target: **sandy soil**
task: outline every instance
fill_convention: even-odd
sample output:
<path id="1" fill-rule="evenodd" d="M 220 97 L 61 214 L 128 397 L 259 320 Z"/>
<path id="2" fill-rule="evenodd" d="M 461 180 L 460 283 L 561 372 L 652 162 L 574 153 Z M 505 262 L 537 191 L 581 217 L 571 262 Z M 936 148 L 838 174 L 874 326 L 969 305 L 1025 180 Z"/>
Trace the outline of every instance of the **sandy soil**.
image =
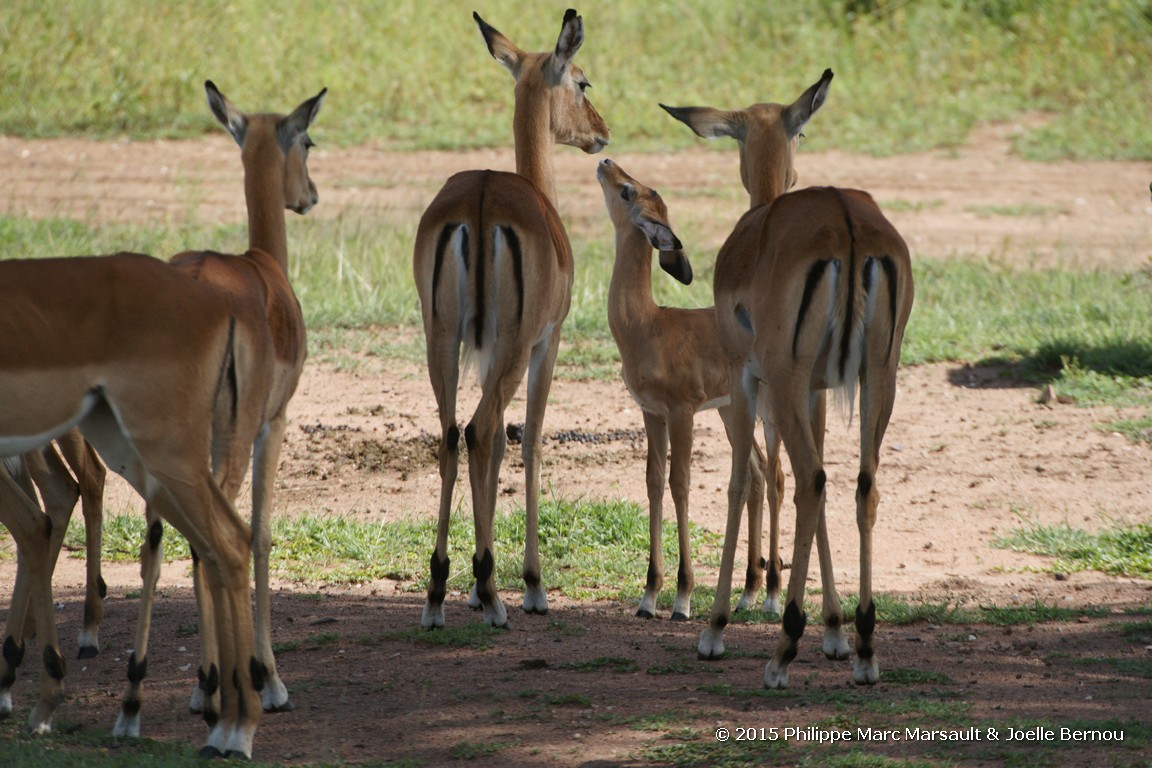
<path id="1" fill-rule="evenodd" d="M 421 596 L 405 584 L 386 581 L 342 589 L 278 585 L 274 603 L 277 641 L 299 645 L 281 655 L 281 670 L 300 706 L 293 714 L 265 718 L 257 742 L 257 758 L 289 762 L 419 759 L 430 766 L 469 758 L 495 765 L 649 765 L 673 760 L 660 746 L 709 744 L 717 726 L 898 725 L 908 719 L 843 713 L 853 700 L 894 706 L 911 696 L 932 698 L 940 685 L 883 683 L 870 691 L 852 692 L 848 669 L 819 659 L 817 632 L 809 632 L 793 673 L 801 691 L 769 698 L 721 692 L 757 690 L 778 626 L 736 623 L 727 630 L 733 658 L 712 665 L 694 661 L 700 623 L 642 622 L 631 617 L 635 605 L 577 603 L 555 594 L 548 618 L 513 616 L 513 628 L 479 649 L 440 646 L 395 633 L 417 626 Z M 1152 448 L 1101 429 L 1117 412 L 1038 401 L 1038 390 L 1015 385 L 994 369 L 939 365 L 904 369 L 882 459 L 874 582 L 880 591 L 963 605 L 1103 606 L 1115 616 L 1002 630 L 989 627 L 880 626 L 881 666 L 948 675 L 948 695 L 968 705 L 965 722 L 998 727 L 1028 719 L 1147 722 L 1152 719 L 1151 640 L 1117 632 L 1125 610 L 1150 606 L 1152 583 L 1088 572 L 1056 579 L 1042 559 L 992 547 L 993 539 L 1030 522 L 1099 529 L 1115 522 L 1147 521 L 1152 506 Z M 1007 152 L 1012 125 L 982 130 L 962 152 L 880 159 L 833 153 L 801 154 L 801 182 L 870 188 L 917 254 L 939 258 L 992 257 L 1011 263 L 1147 267 L 1152 249 L 1151 163 L 1028 164 Z M 439 427 L 423 366 L 367 359 L 351 373 L 313 360 L 294 400 L 276 507 L 286 514 L 323 511 L 383 518 L 433 514 L 440 480 L 428 451 L 399 450 L 379 469 L 363 469 L 344 457 L 350 445 L 416 446 Z M 163 221 L 193 215 L 209 222 L 244 221 L 235 145 L 218 137 L 194 142 L 100 143 L 0 138 L 2 213 L 106 221 Z M 385 216 L 413 222 L 447 174 L 468 167 L 511 168 L 510 152 L 396 154 L 363 147 L 315 152 L 310 166 L 322 194 L 317 216 Z M 717 248 L 746 201 L 730 190 L 739 180 L 735 154 L 698 149 L 671 155 L 611 154 L 636 177 L 661 189 L 673 212 L 691 211 L 703 234 L 696 252 Z M 185 567 L 175 566 L 163 575 L 145 712 L 147 735 L 197 742 L 203 728 L 180 712 L 195 674 L 195 639 L 177 631 L 194 623 Z M 102 656 L 69 666 L 69 697 L 59 718 L 73 728 L 102 731 L 113 723 L 135 612 L 136 567 L 108 567 L 109 595 Z M 645 504 L 643 438 L 593 443 L 547 442 L 543 482 L 562 498 L 619 496 Z M 554 384 L 545 432 L 640 430 L 641 414 L 619 382 L 560 381 Z M 838 585 L 853 592 L 858 579 L 854 512 L 855 442 L 847 425 L 832 418 L 827 443 L 829 525 Z M 722 531 L 728 453 L 719 419 L 711 412 L 698 417 L 691 504 L 694 522 Z M 571 229 L 602 233 L 608 225 L 594 173 L 596 159 L 563 150 L 556 155 L 562 211 Z M 1129 744 L 1118 751 L 1060 743 L 1023 746 L 1055 765 L 1104 765 L 1140 759 Z M 56 574 L 62 638 L 73 639 L 79 622 L 83 566 L 68 558 Z M 790 765 L 834 753 L 795 738 L 763 747 Z M 523 477 L 513 448 L 500 481 L 506 499 L 523 498 Z M 890 741 L 866 749 L 894 756 L 938 756 L 932 746 Z M 1002 754 L 970 742 L 953 755 L 962 764 L 998 764 Z M 583 672 L 564 665 L 606 656 L 632 661 Z M 448 605 L 449 624 L 475 622 L 459 594 Z M 1092 658 L 1132 658 L 1137 673 L 1092 665 Z M 122 485 L 113 484 L 109 509 L 136 504 Z M 17 686 L 18 708 L 32 696 L 26 678 Z M 783 515 L 786 547 L 792 530 L 790 500 Z M 0 562 L 0 583 L 10 584 L 14 567 Z M 507 418 L 522 420 L 523 399 L 516 400 Z M 462 397 L 461 414 L 476 400 L 470 391 Z M 638 728 L 660 716 L 672 724 Z"/>

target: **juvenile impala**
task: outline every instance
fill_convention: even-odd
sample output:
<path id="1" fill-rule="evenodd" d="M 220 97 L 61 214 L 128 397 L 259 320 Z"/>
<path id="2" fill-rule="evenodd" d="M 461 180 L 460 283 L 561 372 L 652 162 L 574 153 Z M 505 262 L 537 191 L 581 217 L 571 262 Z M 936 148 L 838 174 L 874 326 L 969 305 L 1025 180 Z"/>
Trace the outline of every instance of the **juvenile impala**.
<path id="1" fill-rule="evenodd" d="M 515 79 L 514 137 L 517 173 L 484 170 L 464 171 L 450 178 L 423 214 L 416 235 L 413 266 L 425 330 L 429 375 L 437 404 L 442 433 L 438 454 L 442 481 L 437 536 L 421 626 L 431 628 L 444 625 L 443 603 L 449 571 L 447 540 L 453 490 L 457 476 L 460 430 L 456 420 L 456 401 L 462 355 L 478 357 L 481 398 L 465 430 L 476 537 L 473 571 L 477 598 L 487 624 L 504 627 L 508 617 L 494 585 L 493 526 L 499 470 L 506 445 L 504 411 L 528 371 L 528 390 L 523 445 L 526 494 L 526 541 L 523 570 L 526 589 L 522 609 L 533 614 L 547 611 L 538 551 L 539 457 L 542 424 L 563 322 L 569 310 L 573 272 L 572 250 L 557 211 L 552 156 L 554 143 L 570 144 L 595 154 L 608 143 L 608 127 L 583 93 L 590 83 L 572 60 L 585 38 L 581 16 L 568 9 L 554 51 L 527 54 L 474 13 L 490 53 Z"/>
<path id="2" fill-rule="evenodd" d="M 827 389 L 850 408 L 860 385 L 860 464 L 856 494 L 860 550 L 860 596 L 855 618 L 856 636 L 853 678 L 857 684 L 874 684 L 880 676 L 873 643 L 875 620 L 871 575 L 872 532 L 879 498 L 875 482 L 880 446 L 893 409 L 900 347 L 914 297 L 908 247 L 867 193 L 852 189 L 812 188 L 784 194 L 795 182 L 794 157 L 801 129 L 824 101 L 833 73 L 828 70 L 792 104 L 759 104 L 733 112 L 704 107 L 664 108 L 704 138 L 731 137 L 739 141 L 741 176 L 752 203 L 719 252 L 714 287 L 719 333 L 730 364 L 733 453 L 722 569 L 731 569 L 741 508 L 748 492 L 748 462 L 757 411 L 763 419 L 770 461 L 782 438 L 793 467 L 797 513 L 794 551 L 783 619 L 784 633 L 764 674 L 766 688 L 787 687 L 789 667 L 806 624 L 803 599 L 813 536 L 818 537 L 823 588 L 824 652 L 830 658 L 848 658 L 849 652 L 827 544 L 823 454 Z M 727 620 L 727 585 L 721 580 L 708 627 L 702 634 L 698 650 L 704 658 L 723 654 L 722 632 Z"/>
<path id="3" fill-rule="evenodd" d="M 205 84 L 213 111 L 241 146 L 252 249 L 240 257 L 205 252 L 182 254 L 176 266 L 131 253 L 87 258 L 0 262 L 0 376 L 0 457 L 18 457 L 76 426 L 111 468 L 126 478 L 154 512 L 187 537 L 205 577 L 198 600 L 201 641 L 208 664 L 201 673 L 206 701 L 220 700 L 220 708 L 204 707 L 210 731 L 202 754 L 250 756 L 264 690 L 272 679 L 269 665 L 255 645 L 249 577 L 251 551 L 266 551 L 266 525 L 255 510 L 265 510 L 284 429 L 284 409 L 305 356 L 298 304 L 288 282 L 283 209 L 307 212 L 318 200 L 307 170 L 308 128 L 323 102 L 324 91 L 288 115 L 243 115 L 209 83 Z M 49 731 L 64 672 L 52 617 L 47 518 L 9 471 L 0 471 L 0 520 L 11 529 L 29 573 L 28 583 L 44 658 L 40 701 L 28 721 L 32 731 Z M 248 458 L 244 442 L 254 453 L 254 532 L 231 505 Z M 133 686 L 145 677 L 146 660 L 133 656 L 128 665 Z M 22 656 L 23 646 L 8 630 L 4 645 L 4 658 Z"/>
<path id="4" fill-rule="evenodd" d="M 688 504 L 694 415 L 701 411 L 717 407 L 728 433 L 731 421 L 728 360 L 720 346 L 714 310 L 658 307 L 652 296 L 652 249 L 658 250 L 660 267 L 685 285 L 692 281 L 692 269 L 669 222 L 666 206 L 658 193 L 635 180 L 611 159 L 600 162 L 597 174 L 616 236 L 616 258 L 608 295 L 608 321 L 621 356 L 623 381 L 643 412 L 647 444 L 647 485 L 650 519 L 650 553 L 646 587 L 636 615 L 652 619 L 663 580 L 662 507 L 669 443 L 671 447 L 671 490 L 676 513 L 680 561 L 672 620 L 688 620 L 694 581 L 688 527 Z M 761 539 L 766 459 L 754 442 L 755 455 L 749 463 L 748 528 L 749 549 L 745 586 L 738 609 L 751 607 L 762 582 Z M 778 502 L 769 505 L 772 512 L 766 608 L 775 612 L 780 573 Z M 782 491 L 784 478 L 778 462 L 768 495 L 774 500 Z"/>

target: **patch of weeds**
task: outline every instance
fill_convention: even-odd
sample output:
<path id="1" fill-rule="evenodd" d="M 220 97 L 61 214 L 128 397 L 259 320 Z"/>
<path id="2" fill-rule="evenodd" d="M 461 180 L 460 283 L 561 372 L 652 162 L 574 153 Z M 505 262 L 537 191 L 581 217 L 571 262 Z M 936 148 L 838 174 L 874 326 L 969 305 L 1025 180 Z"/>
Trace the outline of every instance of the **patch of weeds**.
<path id="1" fill-rule="evenodd" d="M 341 637 L 340 633 L 336 632 L 322 632 L 309 636 L 302 643 L 310 650 L 333 644 L 338 641 Z"/>
<path id="2" fill-rule="evenodd" d="M 548 625 L 548 629 L 564 637 L 577 637 L 586 634 L 588 630 L 587 626 L 561 620 L 549 620 Z"/>
<path id="3" fill-rule="evenodd" d="M 762 687 L 739 687 L 727 683 L 723 684 L 714 684 L 698 686 L 697 690 L 715 695 L 740 698 L 759 698 L 774 699 L 797 698 L 798 694 L 790 689 L 766 689 Z"/>
<path id="4" fill-rule="evenodd" d="M 1078 608 L 1072 609 L 1043 604 L 1038 601 L 1031 605 L 1015 606 L 980 606 L 979 611 L 979 621 L 997 626 L 1013 626 L 1052 622 L 1064 622 L 1071 621 L 1084 617 L 1100 617 L 1109 615 L 1109 610 L 1103 607 L 1097 608 Z"/>
<path id="5" fill-rule="evenodd" d="M 1028 527 L 1014 530 L 1010 536 L 993 541 L 994 546 L 1015 551 L 1056 557 L 1051 570 L 1068 573 L 1090 569 L 1117 575 L 1152 578 L 1152 523 L 1141 523 L 1130 526 L 1118 526 L 1095 534 L 1063 524 L 1055 526 L 1032 525 Z"/>
<path id="6" fill-rule="evenodd" d="M 789 748 L 787 741 L 740 741 L 720 742 L 710 739 L 672 744 L 655 744 L 640 751 L 642 759 L 660 764 L 685 767 L 706 766 L 710 768 L 749 768 L 762 766 L 769 763 L 768 755 L 786 752 Z"/>
<path id="7" fill-rule="evenodd" d="M 951 761 L 942 763 L 935 760 L 912 759 L 896 758 L 868 753 L 857 748 L 853 748 L 849 752 L 839 751 L 833 753 L 825 749 L 817 751 L 813 750 L 813 754 L 806 756 L 801 765 L 807 766 L 812 765 L 830 768 L 938 768 L 942 765 L 949 765 Z"/>
<path id="8" fill-rule="evenodd" d="M 907 668 L 897 668 L 895 669 L 881 671 L 881 682 L 898 685 L 951 685 L 954 681 L 945 674 L 926 670 L 919 670 Z"/>
<path id="9" fill-rule="evenodd" d="M 578 694 L 559 694 L 545 696 L 544 701 L 549 705 L 554 707 L 561 706 L 567 706 L 583 708 L 592 708 L 592 702 L 588 697 Z"/>
<path id="10" fill-rule="evenodd" d="M 1125 638 L 1135 643 L 1152 643 L 1152 621 L 1145 621 L 1141 622 L 1127 623 L 1122 625 L 1122 633 Z"/>
<path id="11" fill-rule="evenodd" d="M 680 727 L 684 721 L 697 719 L 695 715 L 672 711 L 644 715 L 636 719 L 630 726 L 631 730 L 644 731 L 659 731 L 664 732 L 676 727 Z"/>
<path id="12" fill-rule="evenodd" d="M 693 663 L 681 661 L 676 661 L 668 664 L 651 666 L 646 669 L 646 673 L 650 675 L 681 674 L 691 674 L 701 672 L 721 673 L 722 669 L 715 665 L 708 666 L 702 663 Z"/>
<path id="13" fill-rule="evenodd" d="M 301 650 L 303 647 L 303 643 L 297 639 L 292 641 L 288 641 L 275 643 L 272 646 L 274 654 L 279 655 L 283 653 L 293 652 Z"/>
<path id="14" fill-rule="evenodd" d="M 488 742 L 484 743 L 463 741 L 453 745 L 449 750 L 452 757 L 458 760 L 474 760 L 496 754 L 514 745 L 501 742 Z"/>
<path id="15" fill-rule="evenodd" d="M 634 672 L 640 668 L 636 661 L 623 657 L 598 657 L 589 661 L 573 662 L 568 662 L 560 665 L 561 668 L 580 672 L 597 672 L 602 671 L 620 674 Z"/>
<path id="16" fill-rule="evenodd" d="M 1131 440 L 1137 442 L 1152 443 L 1152 416 L 1143 418 L 1125 419 L 1111 422 L 1101 425 L 1101 429 L 1110 432 L 1116 432 L 1125 436 Z"/>
<path id="17" fill-rule="evenodd" d="M 361 644 L 373 644 L 379 640 L 403 640 L 418 644 L 434 645 L 481 650 L 491 648 L 496 637 L 507 633 L 506 629 L 497 628 L 478 622 L 472 622 L 465 624 L 431 630 L 415 628 L 366 637 L 361 640 Z"/>

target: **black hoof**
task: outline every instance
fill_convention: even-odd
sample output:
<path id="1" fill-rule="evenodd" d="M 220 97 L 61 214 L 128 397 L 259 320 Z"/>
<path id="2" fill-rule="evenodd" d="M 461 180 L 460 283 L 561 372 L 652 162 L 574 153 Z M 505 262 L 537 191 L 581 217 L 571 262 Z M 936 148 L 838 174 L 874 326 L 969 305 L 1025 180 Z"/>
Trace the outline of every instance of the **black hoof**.
<path id="1" fill-rule="evenodd" d="M 653 613 L 645 609 L 639 609 L 635 615 L 640 618 L 645 619 L 651 619 L 655 618 Z"/>
<path id="2" fill-rule="evenodd" d="M 89 659 L 97 657 L 99 653 L 99 649 L 94 646 L 79 646 L 77 658 L 81 660 Z"/>
<path id="3" fill-rule="evenodd" d="M 263 709 L 267 713 L 285 713 L 293 711 L 297 706 L 290 700 L 288 700 L 279 705 Z"/>
<path id="4" fill-rule="evenodd" d="M 726 654 L 710 655 L 698 652 L 698 660 L 703 661 L 716 661 L 720 660 L 724 658 Z"/>
<path id="5" fill-rule="evenodd" d="M 0 711 L 0 722 L 9 719 L 13 713 L 11 711 Z"/>
<path id="6" fill-rule="evenodd" d="M 203 759 L 219 759 L 224 757 L 224 753 L 212 746 L 205 746 L 199 751 L 198 756 Z"/>
<path id="7" fill-rule="evenodd" d="M 688 621 L 689 617 L 683 613 L 679 612 L 674 612 L 671 617 L 671 621 L 681 622 Z"/>
<path id="8" fill-rule="evenodd" d="M 548 608 L 541 609 L 535 608 L 523 608 L 524 612 L 528 614 L 543 616 L 548 614 Z"/>
<path id="9" fill-rule="evenodd" d="M 222 756 L 226 759 L 246 762 L 250 762 L 251 758 L 242 752 L 233 750 L 230 750 Z"/>

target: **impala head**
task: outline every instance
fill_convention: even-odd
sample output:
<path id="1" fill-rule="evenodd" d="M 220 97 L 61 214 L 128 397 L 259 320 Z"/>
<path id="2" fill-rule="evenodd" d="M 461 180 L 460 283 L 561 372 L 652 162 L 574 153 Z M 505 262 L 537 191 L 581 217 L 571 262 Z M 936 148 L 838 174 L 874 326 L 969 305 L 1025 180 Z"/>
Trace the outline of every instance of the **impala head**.
<path id="1" fill-rule="evenodd" d="M 827 68 L 819 81 L 811 86 L 792 104 L 759 103 L 742 110 L 728 111 L 707 107 L 676 107 L 660 106 L 703 138 L 710 139 L 726 136 L 737 140 L 740 148 L 741 178 L 754 206 L 769 202 L 795 185 L 798 177 L 794 168 L 794 158 L 802 128 L 824 102 L 833 73 Z"/>
<path id="2" fill-rule="evenodd" d="M 663 269 L 683 284 L 690 284 L 693 278 L 691 265 L 678 238 L 672 231 L 666 206 L 658 192 L 638 182 L 610 159 L 604 159 L 598 165 L 597 176 L 603 191 L 606 206 L 617 233 L 623 234 L 634 230 L 643 235 L 650 245 L 659 251 L 659 263 Z"/>
<path id="3" fill-rule="evenodd" d="M 572 60 L 584 41 L 584 29 L 582 19 L 575 10 L 567 9 L 554 51 L 539 53 L 525 52 L 474 12 L 473 16 L 493 57 L 511 73 L 516 82 L 516 97 L 517 125 L 521 114 L 549 115 L 550 123 L 547 127 L 556 142 L 577 147 L 590 154 L 597 153 L 609 143 L 609 128 L 584 93 L 591 86 L 583 72 Z M 546 109 L 542 109 L 538 99 L 547 99 Z"/>
<path id="4" fill-rule="evenodd" d="M 249 115 L 241 112 L 220 92 L 212 81 L 206 81 L 205 87 L 210 107 L 217 120 L 227 129 L 241 148 L 247 168 L 247 158 L 276 147 L 283 157 L 283 191 L 286 208 L 300 214 L 307 213 L 318 201 L 317 189 L 308 174 L 307 161 L 309 150 L 314 145 L 306 132 L 318 113 L 326 95 L 326 87 L 318 95 L 301 104 L 290 115 L 258 114 Z M 269 143 L 269 139 L 275 139 L 274 145 Z"/>

